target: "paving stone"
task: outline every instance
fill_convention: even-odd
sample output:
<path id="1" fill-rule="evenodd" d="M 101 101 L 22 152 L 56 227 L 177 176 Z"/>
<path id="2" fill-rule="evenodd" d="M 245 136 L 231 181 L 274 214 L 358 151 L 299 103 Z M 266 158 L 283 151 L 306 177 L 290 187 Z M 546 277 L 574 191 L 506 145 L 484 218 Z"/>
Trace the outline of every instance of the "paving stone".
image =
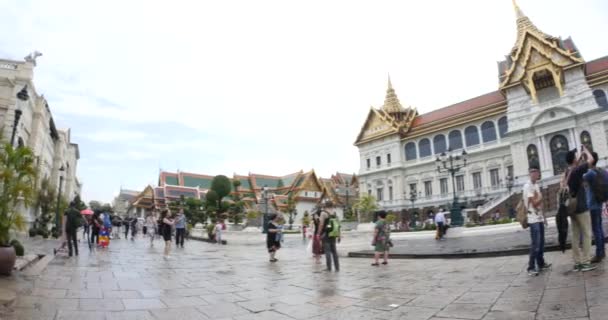
<path id="1" fill-rule="evenodd" d="M 106 320 L 156 320 L 149 311 L 123 311 L 119 312 L 106 312 L 105 314 Z M 83 320 L 87 320 L 85 317 Z"/>
<path id="2" fill-rule="evenodd" d="M 521 311 L 490 311 L 482 320 L 535 320 L 535 312 Z"/>
<path id="3" fill-rule="evenodd" d="M 126 310 L 140 310 L 157 309 L 168 308 L 160 299 L 151 298 L 149 299 L 121 299 L 124 305 Z"/>
<path id="4" fill-rule="evenodd" d="M 582 317 L 586 317 L 588 314 L 588 310 L 586 305 L 584 301 L 558 301 L 554 302 L 541 303 L 537 311 L 537 320 L 560 319 L 564 319 Z"/>
<path id="5" fill-rule="evenodd" d="M 80 320 L 84 319 L 91 320 L 105 320 L 106 318 L 104 312 L 92 311 L 79 311 L 59 310 L 55 319 L 58 320 Z"/>
<path id="6" fill-rule="evenodd" d="M 454 303 L 462 303 L 483 304 L 491 304 L 495 302 L 502 293 L 503 292 L 493 292 L 487 291 L 489 292 L 468 292 L 464 294 L 456 300 L 455 299 Z"/>
<path id="7" fill-rule="evenodd" d="M 585 287 L 564 287 L 566 288 L 549 289 L 545 290 L 542 298 L 541 303 L 544 303 L 560 301 L 583 301 L 583 304 L 586 298 Z"/>
<path id="8" fill-rule="evenodd" d="M 121 299 L 115 298 L 108 298 L 106 299 L 80 299 L 79 304 L 79 310 L 88 311 L 120 311 L 125 309 Z"/>
<path id="9" fill-rule="evenodd" d="M 397 320 L 397 319 L 420 320 L 426 320 L 439 312 L 441 310 L 438 308 L 431 308 L 408 306 L 402 306 L 390 312 L 386 315 L 386 319 Z"/>
<path id="10" fill-rule="evenodd" d="M 141 294 L 137 291 L 131 291 L 127 290 L 125 291 L 104 291 L 103 293 L 103 297 L 106 298 L 115 298 L 132 299 L 143 298 Z"/>
<path id="11" fill-rule="evenodd" d="M 195 308 L 170 308 L 166 309 L 152 310 L 150 311 L 153 315 L 155 319 L 162 320 L 205 320 L 210 319 Z"/>
<path id="12" fill-rule="evenodd" d="M 449 305 L 440 311 L 436 316 L 439 317 L 449 317 L 465 319 L 482 319 L 483 317 L 488 311 L 491 305 L 489 304 L 458 304 L 454 303 Z"/>
<path id="13" fill-rule="evenodd" d="M 504 298 L 500 298 L 496 301 L 492 307 L 492 311 L 523 311 L 532 312 L 536 311 L 541 299 L 540 295 L 535 297 L 524 297 L 516 299 Z"/>
<path id="14" fill-rule="evenodd" d="M 208 305 L 206 301 L 198 297 L 175 297 L 171 298 L 167 297 L 163 297 L 159 299 L 164 302 L 169 308 L 192 307 Z"/>
<path id="15" fill-rule="evenodd" d="M 211 319 L 230 318 L 239 315 L 252 313 L 235 303 L 225 302 L 223 303 L 215 303 L 207 306 L 197 307 L 197 309 L 203 313 Z"/>

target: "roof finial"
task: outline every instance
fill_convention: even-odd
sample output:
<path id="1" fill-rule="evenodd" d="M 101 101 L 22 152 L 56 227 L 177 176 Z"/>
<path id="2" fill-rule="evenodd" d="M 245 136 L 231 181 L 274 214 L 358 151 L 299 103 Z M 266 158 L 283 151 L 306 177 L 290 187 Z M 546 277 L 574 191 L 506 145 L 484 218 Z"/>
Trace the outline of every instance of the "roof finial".
<path id="1" fill-rule="evenodd" d="M 392 86 L 390 75 L 390 73 L 388 73 L 388 89 L 393 89 Z"/>
<path id="2" fill-rule="evenodd" d="M 384 104 L 382 109 L 387 112 L 389 113 L 393 113 L 402 111 L 403 109 L 402 105 L 401 105 L 397 96 L 394 89 L 393 90 L 392 83 L 390 77 L 390 73 L 388 76 L 388 86 L 385 99 Z"/>
<path id="3" fill-rule="evenodd" d="M 516 14 L 516 18 L 519 19 L 523 17 L 525 17 L 525 15 L 518 5 L 516 1 L 517 0 L 512 0 L 513 6 L 514 9 Z"/>

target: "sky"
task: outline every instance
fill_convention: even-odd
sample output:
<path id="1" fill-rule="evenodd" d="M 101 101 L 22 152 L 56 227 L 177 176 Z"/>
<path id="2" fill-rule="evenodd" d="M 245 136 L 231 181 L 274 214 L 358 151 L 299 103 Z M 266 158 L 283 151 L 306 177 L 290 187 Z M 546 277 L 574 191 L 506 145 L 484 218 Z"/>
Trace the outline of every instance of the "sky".
<path id="1" fill-rule="evenodd" d="M 110 202 L 121 188 L 142 190 L 147 184 L 157 185 L 159 170 L 229 175 L 252 173 L 278 175 L 312 169 L 325 178 L 338 171 L 350 173 L 359 171 L 359 153 L 353 144 L 371 106 L 380 107 L 385 99 L 388 73 L 403 107 L 411 106 L 424 113 L 498 89 L 497 65 L 515 44 L 516 30 L 514 9 L 510 0 L 340 1 L 316 0 L 299 1 L 277 0 L 169 1 L 117 0 L 95 1 L 0 0 L 0 58 L 21 60 L 34 49 L 43 53 L 34 72 L 36 91 L 45 95 L 58 128 L 71 128 L 73 142 L 80 144 L 80 158 L 77 175 L 83 183 L 83 199 Z M 539 29 L 553 36 L 572 37 L 587 62 L 608 55 L 608 44 L 603 33 L 608 29 L 608 1 L 599 0 L 518 0 L 518 4 Z"/>

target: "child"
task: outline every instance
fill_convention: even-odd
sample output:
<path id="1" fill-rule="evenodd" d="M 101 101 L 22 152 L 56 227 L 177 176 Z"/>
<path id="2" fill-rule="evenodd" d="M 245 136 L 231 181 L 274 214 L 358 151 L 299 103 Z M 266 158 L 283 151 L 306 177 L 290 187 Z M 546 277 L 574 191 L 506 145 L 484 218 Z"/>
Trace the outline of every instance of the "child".
<path id="1" fill-rule="evenodd" d="M 214 229 L 215 239 L 217 243 L 217 244 L 221 245 L 222 243 L 222 229 L 223 229 L 221 220 L 218 219 L 217 221 Z"/>

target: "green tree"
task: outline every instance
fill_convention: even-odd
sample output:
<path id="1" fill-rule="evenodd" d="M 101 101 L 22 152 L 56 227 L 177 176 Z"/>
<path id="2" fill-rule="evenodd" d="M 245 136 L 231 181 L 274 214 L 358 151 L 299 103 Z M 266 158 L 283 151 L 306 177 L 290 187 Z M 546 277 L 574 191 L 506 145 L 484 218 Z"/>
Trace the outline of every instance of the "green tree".
<path id="1" fill-rule="evenodd" d="M 113 207 L 108 203 L 106 203 L 101 206 L 101 209 L 103 212 L 114 213 Z"/>
<path id="2" fill-rule="evenodd" d="M 375 197 L 369 194 L 365 194 L 358 199 L 353 206 L 354 209 L 359 210 L 359 212 L 364 214 L 365 216 L 360 219 L 367 222 L 371 221 L 371 213 L 379 208 L 378 207 Z"/>
<path id="3" fill-rule="evenodd" d="M 36 214 L 37 224 L 33 227 L 37 229 L 40 228 L 48 230 L 48 225 L 53 217 L 53 211 L 52 211 L 55 206 L 56 196 L 56 192 L 55 188 L 51 187 L 50 180 L 47 178 L 43 178 L 41 182 L 39 188 L 36 193 L 34 204 L 34 206 L 36 209 Z"/>
<path id="4" fill-rule="evenodd" d="M 216 208 L 218 209 L 219 213 L 223 212 L 224 206 L 222 206 L 222 199 L 230 194 L 232 186 L 231 182 L 226 176 L 222 175 L 218 175 L 213 178 L 211 185 L 211 191 L 215 192 L 217 196 L 217 204 Z"/>
<path id="5" fill-rule="evenodd" d="M 91 200 L 89 203 L 89 208 L 94 211 L 97 210 L 101 210 L 102 206 L 102 203 L 99 201 L 95 200 Z"/>
<path id="6" fill-rule="evenodd" d="M 35 189 L 37 174 L 37 169 L 34 163 L 34 155 L 31 149 L 26 147 L 13 148 L 11 144 L 5 143 L 0 151 L 0 245 L 9 245 L 10 230 L 24 230 L 27 223 L 17 208 L 21 202 L 26 207 L 30 207 L 35 197 Z"/>
<path id="7" fill-rule="evenodd" d="M 214 190 L 210 190 L 206 193 L 205 210 L 206 214 L 212 222 L 215 222 L 217 216 L 216 216 L 218 209 L 217 205 L 218 205 L 218 195 Z M 220 203 L 219 203 L 220 206 L 222 204 Z"/>
<path id="8" fill-rule="evenodd" d="M 206 222 L 207 218 L 206 213 L 203 209 L 203 200 L 197 199 L 191 197 L 186 199 L 185 198 L 184 213 L 189 223 L 194 225 L 197 223 L 202 223 Z"/>

